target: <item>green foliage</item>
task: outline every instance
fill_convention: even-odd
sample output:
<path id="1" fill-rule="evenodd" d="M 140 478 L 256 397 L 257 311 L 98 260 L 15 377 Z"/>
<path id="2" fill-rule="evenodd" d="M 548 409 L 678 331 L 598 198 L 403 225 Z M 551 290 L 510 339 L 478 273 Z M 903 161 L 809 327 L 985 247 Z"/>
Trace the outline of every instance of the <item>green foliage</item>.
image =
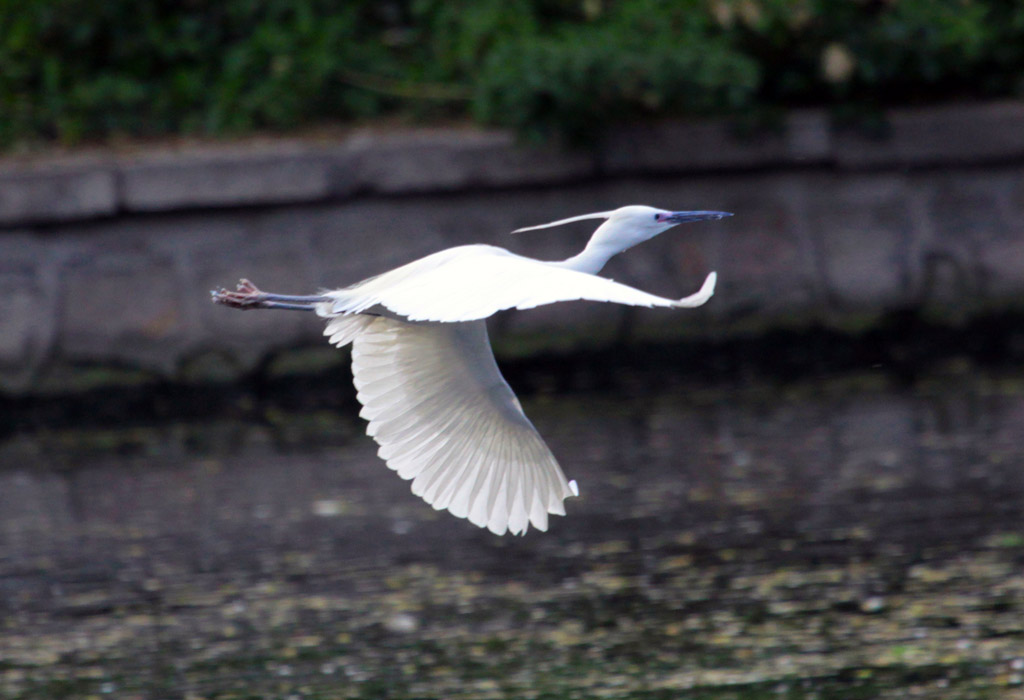
<path id="1" fill-rule="evenodd" d="M 750 58 L 734 50 L 713 25 L 700 0 L 638 0 L 616 4 L 598 23 L 567 23 L 550 33 L 497 43 L 479 73 L 475 114 L 483 121 L 507 124 L 540 136 L 555 130 L 575 141 L 589 140 L 602 125 L 641 115 L 666 113 L 705 113 L 740 108 L 754 99 L 759 81 L 759 68 Z"/>
<path id="2" fill-rule="evenodd" d="M 1024 91 L 1024 3 L 1013 0 L 155 0 L 0 0 L 0 145 L 37 141 L 73 142 L 116 135 L 219 134 L 364 120 L 390 114 L 424 119 L 469 115 L 484 123 L 509 125 L 534 136 L 558 134 L 580 142 L 595 137 L 608 123 L 641 117 L 686 114 L 735 114 L 809 104 L 859 108 L 959 97 L 1014 96 Z"/>
<path id="3" fill-rule="evenodd" d="M 44 137 L 72 143 L 84 136 L 123 133 L 145 136 L 172 132 L 224 133 L 271 127 L 291 127 L 321 115 L 344 119 L 379 113 L 382 108 L 379 98 L 335 90 L 341 67 L 375 65 L 385 49 L 375 41 L 358 42 L 359 31 L 372 31 L 373 21 L 364 10 L 368 2 L 331 3 L 324 0 L 156 0 L 142 3 L 131 0 L 6 0 L 0 12 L 0 92 L 0 138 L 7 143 L 16 138 Z"/>
<path id="4" fill-rule="evenodd" d="M 1024 93 L 1021 70 L 1024 66 L 1024 4 L 1013 0 L 866 0 L 835 2 L 831 0 L 765 0 L 759 3 L 723 0 L 719 3 L 735 8 L 760 6 L 757 18 L 735 19 L 736 46 L 757 59 L 764 70 L 758 98 L 763 102 L 779 104 L 901 104 L 969 96 L 975 97 L 1012 96 Z M 849 74 L 827 60 L 839 54 L 849 57 Z"/>

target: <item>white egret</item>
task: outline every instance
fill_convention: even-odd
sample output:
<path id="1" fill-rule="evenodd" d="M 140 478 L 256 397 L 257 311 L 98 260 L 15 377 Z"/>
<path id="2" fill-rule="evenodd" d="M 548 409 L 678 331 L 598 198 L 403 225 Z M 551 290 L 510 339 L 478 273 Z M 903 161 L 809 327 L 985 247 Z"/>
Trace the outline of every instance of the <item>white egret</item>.
<path id="1" fill-rule="evenodd" d="M 233 292 L 222 289 L 212 292 L 214 302 L 242 309 L 269 308 L 311 310 L 328 320 L 324 334 L 339 348 L 352 343 L 352 372 L 368 433 L 379 445 L 378 455 L 404 479 L 412 479 L 412 491 L 438 510 L 444 509 L 494 533 L 525 533 L 529 525 L 546 531 L 549 514 L 565 515 L 564 499 L 579 492 L 574 481 L 568 481 L 497 368 L 490 346 L 484 319 L 504 309 L 525 309 L 561 301 L 588 300 L 648 307 L 690 308 L 702 305 L 713 295 L 717 274 L 711 271 L 697 293 L 677 300 L 659 297 L 596 275 L 613 256 L 680 223 L 723 218 L 732 214 L 714 211 L 667 211 L 638 204 L 519 229 L 524 232 L 587 219 L 604 219 L 580 254 L 562 261 L 538 261 L 489 245 L 467 245 L 443 250 L 348 287 L 309 296 L 266 294 L 244 279 Z"/>

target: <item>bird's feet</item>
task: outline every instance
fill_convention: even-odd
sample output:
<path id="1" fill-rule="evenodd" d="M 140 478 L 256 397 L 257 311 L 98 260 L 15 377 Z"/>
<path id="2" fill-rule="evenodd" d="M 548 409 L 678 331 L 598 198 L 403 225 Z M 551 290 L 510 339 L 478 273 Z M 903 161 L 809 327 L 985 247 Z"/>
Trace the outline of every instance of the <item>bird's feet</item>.
<path id="1" fill-rule="evenodd" d="M 222 304 L 232 308 L 243 309 L 249 309 L 260 308 L 261 302 L 265 301 L 266 295 L 247 279 L 240 279 L 235 291 L 230 291 L 225 288 L 221 288 L 211 291 L 211 296 L 214 303 Z"/>

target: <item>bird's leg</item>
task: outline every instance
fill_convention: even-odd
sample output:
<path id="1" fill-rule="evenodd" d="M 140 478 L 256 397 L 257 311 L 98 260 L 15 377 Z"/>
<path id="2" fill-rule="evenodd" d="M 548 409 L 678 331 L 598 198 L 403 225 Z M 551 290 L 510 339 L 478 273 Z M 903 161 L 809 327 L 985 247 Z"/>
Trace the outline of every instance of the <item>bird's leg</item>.
<path id="1" fill-rule="evenodd" d="M 292 310 L 315 310 L 316 304 L 330 300 L 322 295 L 301 296 L 285 295 L 267 293 L 260 290 L 247 279 L 242 279 L 237 286 L 236 290 L 232 291 L 222 288 L 211 292 L 212 302 L 243 310 L 250 309 L 270 308 Z"/>

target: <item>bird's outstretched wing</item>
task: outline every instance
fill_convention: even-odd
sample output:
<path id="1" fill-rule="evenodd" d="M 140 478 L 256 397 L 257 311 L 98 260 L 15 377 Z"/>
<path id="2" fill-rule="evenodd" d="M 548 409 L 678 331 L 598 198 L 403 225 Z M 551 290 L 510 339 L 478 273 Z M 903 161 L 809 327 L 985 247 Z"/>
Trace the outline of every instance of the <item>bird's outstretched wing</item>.
<path id="1" fill-rule="evenodd" d="M 379 445 L 379 455 L 404 479 L 412 479 L 412 491 L 436 509 L 445 509 L 497 534 L 525 532 L 529 524 L 546 531 L 549 513 L 565 515 L 563 500 L 576 492 L 524 412 L 499 371 L 488 343 L 485 322 L 443 324 L 419 323 L 363 315 L 332 318 L 325 332 L 335 343 L 353 342 L 352 365 L 358 400 L 364 405 L 360 415 L 369 421 L 367 432 Z"/>
<path id="2" fill-rule="evenodd" d="M 525 309 L 561 301 L 586 300 L 617 303 L 635 306 L 686 307 L 700 306 L 713 295 L 716 277 L 712 272 L 697 293 L 677 300 L 656 296 L 606 278 L 523 257 L 493 246 L 469 245 L 441 251 L 350 287 L 324 293 L 330 300 L 319 307 L 318 312 L 324 316 L 357 313 L 381 306 L 412 321 L 460 322 L 486 318 L 501 310 L 514 308 Z"/>

